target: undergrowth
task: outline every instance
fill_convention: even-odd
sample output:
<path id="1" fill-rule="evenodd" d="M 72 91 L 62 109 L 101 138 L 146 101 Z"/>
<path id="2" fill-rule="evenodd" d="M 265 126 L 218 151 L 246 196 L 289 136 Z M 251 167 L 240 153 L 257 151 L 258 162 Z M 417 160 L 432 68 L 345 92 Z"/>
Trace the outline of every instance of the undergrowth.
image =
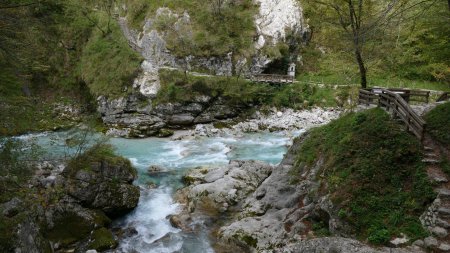
<path id="1" fill-rule="evenodd" d="M 398 236 L 402 233 L 406 234 L 413 240 L 427 235 L 418 218 L 435 196 L 421 161 L 421 145 L 417 139 L 409 133 L 404 131 L 401 126 L 390 120 L 389 115 L 380 109 L 373 109 L 364 112 L 348 114 L 322 127 L 313 129 L 302 145 L 298 153 L 298 157 L 292 174 L 298 176 L 301 169 L 315 164 L 320 157 L 325 160 L 317 175 L 320 175 L 322 195 L 329 193 L 341 219 L 351 225 L 353 232 L 359 239 L 366 240 L 374 244 L 385 244 L 393 237 Z"/>
<path id="2" fill-rule="evenodd" d="M 450 102 L 448 102 L 437 106 L 426 115 L 425 118 L 427 124 L 426 128 L 428 133 L 430 133 L 435 139 L 450 148 Z"/>

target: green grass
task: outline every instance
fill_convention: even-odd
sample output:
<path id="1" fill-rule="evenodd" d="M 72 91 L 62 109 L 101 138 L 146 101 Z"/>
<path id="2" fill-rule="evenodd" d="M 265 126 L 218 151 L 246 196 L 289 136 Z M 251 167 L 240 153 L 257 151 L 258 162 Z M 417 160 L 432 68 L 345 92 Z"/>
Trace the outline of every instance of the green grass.
<path id="1" fill-rule="evenodd" d="M 80 73 L 83 79 L 87 84 L 89 88 L 94 95 L 105 95 L 111 97 L 117 97 L 125 94 L 131 90 L 132 81 L 138 74 L 140 64 L 143 60 L 139 54 L 130 48 L 117 23 L 114 20 L 111 24 L 111 33 L 105 36 L 100 31 L 96 30 L 91 37 L 86 45 L 81 58 L 80 67 Z"/>
<path id="2" fill-rule="evenodd" d="M 440 142 L 450 148 L 450 102 L 448 102 L 443 104 L 439 105 L 428 113 L 426 114 L 425 119 L 427 124 L 426 128 L 427 132 L 431 134 L 435 140 Z"/>
<path id="3" fill-rule="evenodd" d="M 265 105 L 279 107 L 289 107 L 298 109 L 305 108 L 312 106 L 323 106 L 328 107 L 337 106 L 335 96 L 348 97 L 352 91 L 348 88 L 334 89 L 331 87 L 319 87 L 298 83 L 288 85 L 272 86 L 267 84 L 255 83 L 242 78 L 238 80 L 236 77 L 222 77 L 218 76 L 204 77 L 195 76 L 188 74 L 185 76 L 183 72 L 176 70 L 161 69 L 160 74 L 161 88 L 154 102 L 157 104 L 171 102 L 188 102 L 193 101 L 196 96 L 205 95 L 212 97 L 221 96 L 227 100 L 230 104 L 239 105 Z"/>
<path id="4" fill-rule="evenodd" d="M 425 89 L 441 91 L 450 91 L 450 84 L 440 82 L 436 82 L 420 80 L 410 80 L 408 79 L 395 77 L 369 76 L 368 81 L 368 87 L 376 86 L 390 88 L 400 88 L 421 89 Z M 358 76 L 347 76 L 335 74 L 318 74 L 310 73 L 308 74 L 303 74 L 297 76 L 296 80 L 307 83 L 308 82 L 319 83 L 329 85 L 349 85 L 358 87 L 360 86 Z"/>
<path id="5" fill-rule="evenodd" d="M 307 167 L 312 167 L 320 156 L 326 160 L 317 175 L 323 175 L 321 188 L 322 194 L 331 193 L 331 199 L 338 210 L 337 216 L 350 224 L 354 233 L 362 240 L 368 239 L 373 244 L 384 244 L 392 237 L 405 233 L 412 239 L 424 237 L 428 234 L 422 227 L 418 218 L 435 196 L 426 175 L 421 159 L 421 145 L 414 136 L 403 130 L 401 126 L 390 120 L 389 115 L 379 108 L 359 113 L 351 113 L 322 127 L 313 129 L 300 148 L 295 167 L 291 172 L 294 177 L 299 176 L 301 171 Z"/>

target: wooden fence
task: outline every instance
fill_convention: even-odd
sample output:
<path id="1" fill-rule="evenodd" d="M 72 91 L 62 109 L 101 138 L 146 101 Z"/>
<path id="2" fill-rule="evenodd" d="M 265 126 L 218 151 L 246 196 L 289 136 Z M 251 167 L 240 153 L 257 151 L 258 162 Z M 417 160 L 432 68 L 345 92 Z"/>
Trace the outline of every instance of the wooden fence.
<path id="1" fill-rule="evenodd" d="M 436 102 L 440 102 L 445 101 L 449 99 L 450 99 L 450 92 L 446 92 L 442 93 L 438 99 L 437 98 Z"/>
<path id="2" fill-rule="evenodd" d="M 254 82 L 272 83 L 277 84 L 293 83 L 294 82 L 294 78 L 293 76 L 285 75 L 265 74 L 260 74 L 252 76 L 251 80 Z"/>
<path id="3" fill-rule="evenodd" d="M 405 123 L 407 131 L 411 131 L 419 140 L 423 141 L 426 126 L 426 122 L 414 111 L 412 109 L 405 98 L 406 97 L 411 97 L 397 91 L 394 91 L 386 89 L 361 89 L 359 92 L 359 103 L 364 104 L 378 104 L 378 106 L 384 108 L 393 115 L 394 118 L 399 118 Z"/>

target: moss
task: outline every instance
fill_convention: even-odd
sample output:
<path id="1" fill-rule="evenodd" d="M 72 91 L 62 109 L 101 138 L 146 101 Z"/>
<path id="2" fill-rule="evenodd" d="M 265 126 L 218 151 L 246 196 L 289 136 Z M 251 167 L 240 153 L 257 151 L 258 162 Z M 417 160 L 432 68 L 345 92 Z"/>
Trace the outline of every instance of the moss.
<path id="1" fill-rule="evenodd" d="M 92 233 L 91 240 L 91 241 L 88 246 L 89 249 L 94 249 L 98 251 L 103 251 L 117 247 L 118 243 L 117 242 L 114 238 L 113 235 L 108 229 L 104 228 L 99 228 L 101 229 L 96 230 Z"/>
<path id="2" fill-rule="evenodd" d="M 234 238 L 245 243 L 247 245 L 251 247 L 256 248 L 257 246 L 258 240 L 249 235 L 245 234 L 236 234 L 232 236 L 234 237 Z"/>
<path id="3" fill-rule="evenodd" d="M 157 134 L 156 136 L 159 137 L 163 138 L 164 137 L 169 137 L 173 135 L 174 133 L 174 131 L 169 129 L 160 129 Z"/>
<path id="4" fill-rule="evenodd" d="M 323 164 L 317 174 L 321 183 L 318 194 L 331 194 L 331 199 L 341 215 L 343 220 L 350 224 L 354 231 L 363 240 L 369 237 L 373 243 L 385 243 L 383 235 L 398 236 L 403 233 L 414 239 L 428 235 L 421 226 L 418 218 L 435 197 L 421 160 L 422 152 L 420 143 L 413 135 L 405 131 L 402 126 L 395 122 L 391 121 L 389 115 L 379 108 L 357 113 L 351 113 L 322 127 L 313 129 L 301 145 L 297 154 L 297 159 L 291 174 L 300 179 L 300 172 L 306 167 L 314 166 L 319 159 L 323 159 Z"/>
<path id="5" fill-rule="evenodd" d="M 82 217 L 74 213 L 65 213 L 63 217 L 59 218 L 55 223 L 53 228 L 45 232 L 47 238 L 52 241 L 61 243 L 63 245 L 68 245 L 74 242 L 87 238 L 93 228 L 93 224 L 88 221 Z"/>

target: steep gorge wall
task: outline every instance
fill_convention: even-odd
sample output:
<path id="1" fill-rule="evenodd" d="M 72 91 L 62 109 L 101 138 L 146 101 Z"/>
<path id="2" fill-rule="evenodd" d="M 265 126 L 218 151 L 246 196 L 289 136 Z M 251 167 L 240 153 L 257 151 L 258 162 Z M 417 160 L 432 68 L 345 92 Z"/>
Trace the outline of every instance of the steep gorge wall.
<path id="1" fill-rule="evenodd" d="M 208 123 L 220 119 L 237 116 L 241 108 L 230 107 L 224 100 L 210 97 L 200 97 L 186 104 L 180 104 L 152 105 L 161 86 L 158 72 L 160 68 L 173 68 L 187 70 L 201 70 L 214 75 L 230 76 L 238 70 L 243 75 L 249 75 L 262 72 L 265 66 L 273 60 L 265 54 L 266 48 L 276 48 L 278 43 L 286 43 L 287 32 L 302 37 L 309 31 L 303 20 L 302 10 L 297 1 L 291 0 L 279 0 L 275 1 L 259 0 L 254 3 L 259 5 L 259 14 L 254 17 L 254 21 L 256 29 L 254 39 L 251 45 L 253 53 L 248 59 L 239 55 L 236 60 L 232 52 L 222 56 L 212 56 L 208 57 L 191 55 L 177 56 L 169 50 L 168 41 L 169 35 L 157 27 L 162 20 L 172 20 L 176 34 L 186 33 L 184 29 L 188 29 L 186 37 L 192 36 L 191 15 L 197 15 L 186 11 L 180 13 L 165 7 L 158 8 L 153 16 L 146 17 L 141 30 L 131 28 L 126 16 L 119 18 L 119 24 L 131 47 L 142 55 L 144 59 L 139 76 L 134 80 L 131 94 L 121 98 L 112 99 L 101 95 L 98 99 L 98 110 L 101 114 L 104 123 L 114 128 L 110 133 L 121 136 L 143 137 L 158 134 L 165 127 L 177 127 L 201 123 Z M 126 6 L 121 7 L 126 10 Z M 162 108 L 172 108 L 167 110 Z"/>

